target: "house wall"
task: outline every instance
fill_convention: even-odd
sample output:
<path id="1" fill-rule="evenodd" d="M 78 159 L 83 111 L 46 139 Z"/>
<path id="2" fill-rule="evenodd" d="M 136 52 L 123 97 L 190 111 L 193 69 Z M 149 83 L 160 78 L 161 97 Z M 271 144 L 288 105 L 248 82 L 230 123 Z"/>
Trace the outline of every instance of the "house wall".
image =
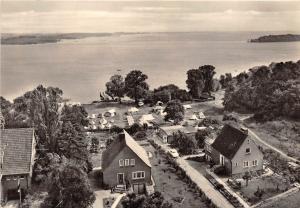
<path id="1" fill-rule="evenodd" d="M 112 162 L 109 167 L 106 168 L 103 172 L 103 182 L 111 187 L 118 185 L 118 181 L 117 176 L 118 173 L 124 173 L 124 179 L 129 181 L 132 184 L 139 184 L 143 183 L 150 184 L 151 182 L 151 167 L 147 166 L 130 148 L 126 147 L 115 157 L 115 158 Z M 121 159 L 135 159 L 135 165 L 133 166 L 124 166 L 120 167 L 119 164 L 119 160 Z M 145 171 L 145 178 L 141 179 L 132 179 L 132 172 L 136 172 L 134 171 Z"/>
<path id="2" fill-rule="evenodd" d="M 1 188 L 0 201 L 6 201 L 7 199 L 7 194 L 8 190 L 16 190 L 17 192 L 18 186 L 18 177 L 25 177 L 22 179 L 20 179 L 20 188 L 24 190 L 27 190 L 30 186 L 31 176 L 30 178 L 29 174 L 24 174 L 26 175 L 10 176 L 3 176 L 1 182 Z"/>
<path id="3" fill-rule="evenodd" d="M 218 165 L 220 164 L 220 158 L 221 154 L 216 150 L 212 147 L 211 148 L 211 157 L 214 163 Z M 226 172 L 226 173 L 230 175 L 231 173 L 231 161 L 225 157 L 224 158 L 224 165 Z"/>
<path id="4" fill-rule="evenodd" d="M 232 160 L 232 173 L 233 175 L 238 174 L 242 174 L 248 171 L 255 171 L 262 170 L 263 168 L 263 156 L 262 152 L 258 149 L 258 147 L 254 142 L 252 139 L 247 138 L 241 146 Z M 257 166 L 253 166 L 251 162 L 255 160 L 257 160 Z M 248 161 L 249 165 L 249 167 L 244 167 L 244 161 Z M 246 153 L 246 148 L 250 148 L 251 152 L 247 154 Z"/>

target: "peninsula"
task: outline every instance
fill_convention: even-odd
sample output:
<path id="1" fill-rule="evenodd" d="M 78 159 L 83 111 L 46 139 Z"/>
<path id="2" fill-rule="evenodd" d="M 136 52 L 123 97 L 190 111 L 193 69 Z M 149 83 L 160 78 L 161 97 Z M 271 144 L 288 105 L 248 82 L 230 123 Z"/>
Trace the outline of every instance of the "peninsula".
<path id="1" fill-rule="evenodd" d="M 269 42 L 289 42 L 300 41 L 300 35 L 292 34 L 285 34 L 283 35 L 274 35 L 262 36 L 256 39 L 251 39 L 250 42 L 256 42 L 260 43 Z"/>

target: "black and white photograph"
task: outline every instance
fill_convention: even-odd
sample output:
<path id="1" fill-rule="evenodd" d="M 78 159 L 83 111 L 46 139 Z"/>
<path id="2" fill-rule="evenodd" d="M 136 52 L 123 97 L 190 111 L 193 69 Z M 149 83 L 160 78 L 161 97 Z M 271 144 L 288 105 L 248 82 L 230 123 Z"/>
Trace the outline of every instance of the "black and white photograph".
<path id="1" fill-rule="evenodd" d="M 300 0 L 155 0 L 151 1 L 135 0 L 1 0 L 0 103 L 0 208 L 300 208 Z"/>

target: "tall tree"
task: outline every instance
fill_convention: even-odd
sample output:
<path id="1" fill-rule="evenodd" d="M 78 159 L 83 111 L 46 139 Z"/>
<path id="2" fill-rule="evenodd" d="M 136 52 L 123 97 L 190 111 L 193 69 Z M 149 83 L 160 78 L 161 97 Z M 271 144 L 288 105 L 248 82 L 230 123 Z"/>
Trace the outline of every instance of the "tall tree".
<path id="1" fill-rule="evenodd" d="M 125 79 L 125 89 L 128 97 L 132 98 L 134 99 L 136 104 L 138 104 L 139 99 L 144 98 L 147 96 L 147 93 L 149 89 L 148 83 L 147 85 L 146 80 L 149 77 L 141 72 L 142 71 L 137 70 L 133 70 L 128 74 L 127 75 Z"/>
<path id="2" fill-rule="evenodd" d="M 77 131 L 75 126 L 69 121 L 65 121 L 67 122 L 63 122 L 62 126 L 61 131 L 58 136 L 58 151 L 57 149 L 58 154 L 65 156 L 68 159 L 74 164 L 78 167 L 82 168 L 85 172 L 90 172 L 92 169 L 92 164 L 90 160 L 89 154 L 88 152 L 86 139 L 83 133 L 79 131 Z"/>
<path id="3" fill-rule="evenodd" d="M 187 73 L 187 81 L 186 79 L 187 86 L 189 90 L 189 91 L 193 98 L 200 98 L 201 95 L 205 85 L 204 80 L 204 78 L 202 72 L 198 69 L 190 69 Z"/>
<path id="4" fill-rule="evenodd" d="M 120 75 L 113 75 L 110 79 L 110 81 L 106 83 L 106 94 L 107 94 L 114 100 L 116 96 L 119 100 L 119 102 L 121 102 L 121 98 L 124 97 L 125 91 L 125 85 L 124 78 Z"/>
<path id="5" fill-rule="evenodd" d="M 34 127 L 39 138 L 39 144 L 45 145 L 51 152 L 55 152 L 57 145 L 57 134 L 60 128 L 59 117 L 59 104 L 62 98 L 63 91 L 58 88 L 50 87 L 46 88 L 40 85 L 36 89 L 27 92 L 22 96 L 15 99 L 14 102 L 15 110 L 28 116 L 30 126 Z"/>
<path id="6" fill-rule="evenodd" d="M 193 97 L 194 98 L 200 98 L 200 97 L 203 91 L 209 94 L 212 90 L 213 81 L 213 77 L 215 74 L 215 67 L 211 65 L 203 65 L 205 66 L 201 66 L 197 69 L 192 69 L 187 72 L 187 80 L 186 82 L 191 94 Z"/>
<path id="7" fill-rule="evenodd" d="M 75 166 L 69 165 L 64 164 L 55 169 L 52 174 L 50 188 L 49 192 L 47 197 L 41 206 L 41 208 L 54 208 L 52 207 L 61 208 L 87 208 L 92 206 L 95 200 L 95 196 L 88 182 L 87 175 L 80 169 Z"/>
<path id="8" fill-rule="evenodd" d="M 171 143 L 172 146 L 176 148 L 178 148 L 178 152 L 184 155 L 192 154 L 193 152 L 196 148 L 196 141 L 192 138 L 190 137 L 186 134 L 183 132 L 179 131 L 172 136 L 174 137 Z"/>
<path id="9" fill-rule="evenodd" d="M 215 67 L 211 65 L 206 65 L 199 67 L 199 70 L 202 72 L 204 80 L 204 87 L 203 92 L 207 92 L 209 95 L 212 90 L 213 81 L 213 77 L 216 73 L 215 71 Z"/>
<path id="10" fill-rule="evenodd" d="M 185 111 L 183 106 L 179 100 L 173 100 L 169 102 L 168 102 L 166 107 L 164 111 L 165 112 L 166 112 L 165 120 L 174 120 L 174 123 L 177 124 L 181 122 L 184 118 L 184 115 Z"/>

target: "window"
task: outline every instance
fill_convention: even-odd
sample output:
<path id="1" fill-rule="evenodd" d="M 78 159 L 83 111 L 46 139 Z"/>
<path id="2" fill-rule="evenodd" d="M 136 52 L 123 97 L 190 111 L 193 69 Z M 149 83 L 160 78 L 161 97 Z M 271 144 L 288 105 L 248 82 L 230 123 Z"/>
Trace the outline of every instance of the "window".
<path id="1" fill-rule="evenodd" d="M 130 164 L 132 166 L 136 165 L 135 164 L 135 159 L 131 159 Z"/>
<path id="2" fill-rule="evenodd" d="M 257 160 L 253 160 L 255 161 L 252 161 L 252 165 L 255 166 L 259 165 L 258 164 Z"/>
<path id="3" fill-rule="evenodd" d="M 145 172 L 143 171 L 138 171 L 136 172 L 132 172 L 132 179 L 138 179 L 145 178 Z"/>
<path id="4" fill-rule="evenodd" d="M 119 166 L 124 166 L 124 161 L 125 160 L 121 159 L 119 161 Z"/>
<path id="5" fill-rule="evenodd" d="M 250 154 L 251 150 L 250 148 L 246 148 L 246 154 Z"/>
<path id="6" fill-rule="evenodd" d="M 250 144 L 250 140 L 248 138 L 247 143 Z"/>
<path id="7" fill-rule="evenodd" d="M 129 159 L 125 159 L 125 166 L 129 166 L 129 162 L 130 160 Z"/>
<path id="8" fill-rule="evenodd" d="M 249 165 L 248 161 L 244 161 L 244 167 L 248 167 Z"/>
<path id="9" fill-rule="evenodd" d="M 238 163 L 236 161 L 235 166 L 238 166 Z"/>

